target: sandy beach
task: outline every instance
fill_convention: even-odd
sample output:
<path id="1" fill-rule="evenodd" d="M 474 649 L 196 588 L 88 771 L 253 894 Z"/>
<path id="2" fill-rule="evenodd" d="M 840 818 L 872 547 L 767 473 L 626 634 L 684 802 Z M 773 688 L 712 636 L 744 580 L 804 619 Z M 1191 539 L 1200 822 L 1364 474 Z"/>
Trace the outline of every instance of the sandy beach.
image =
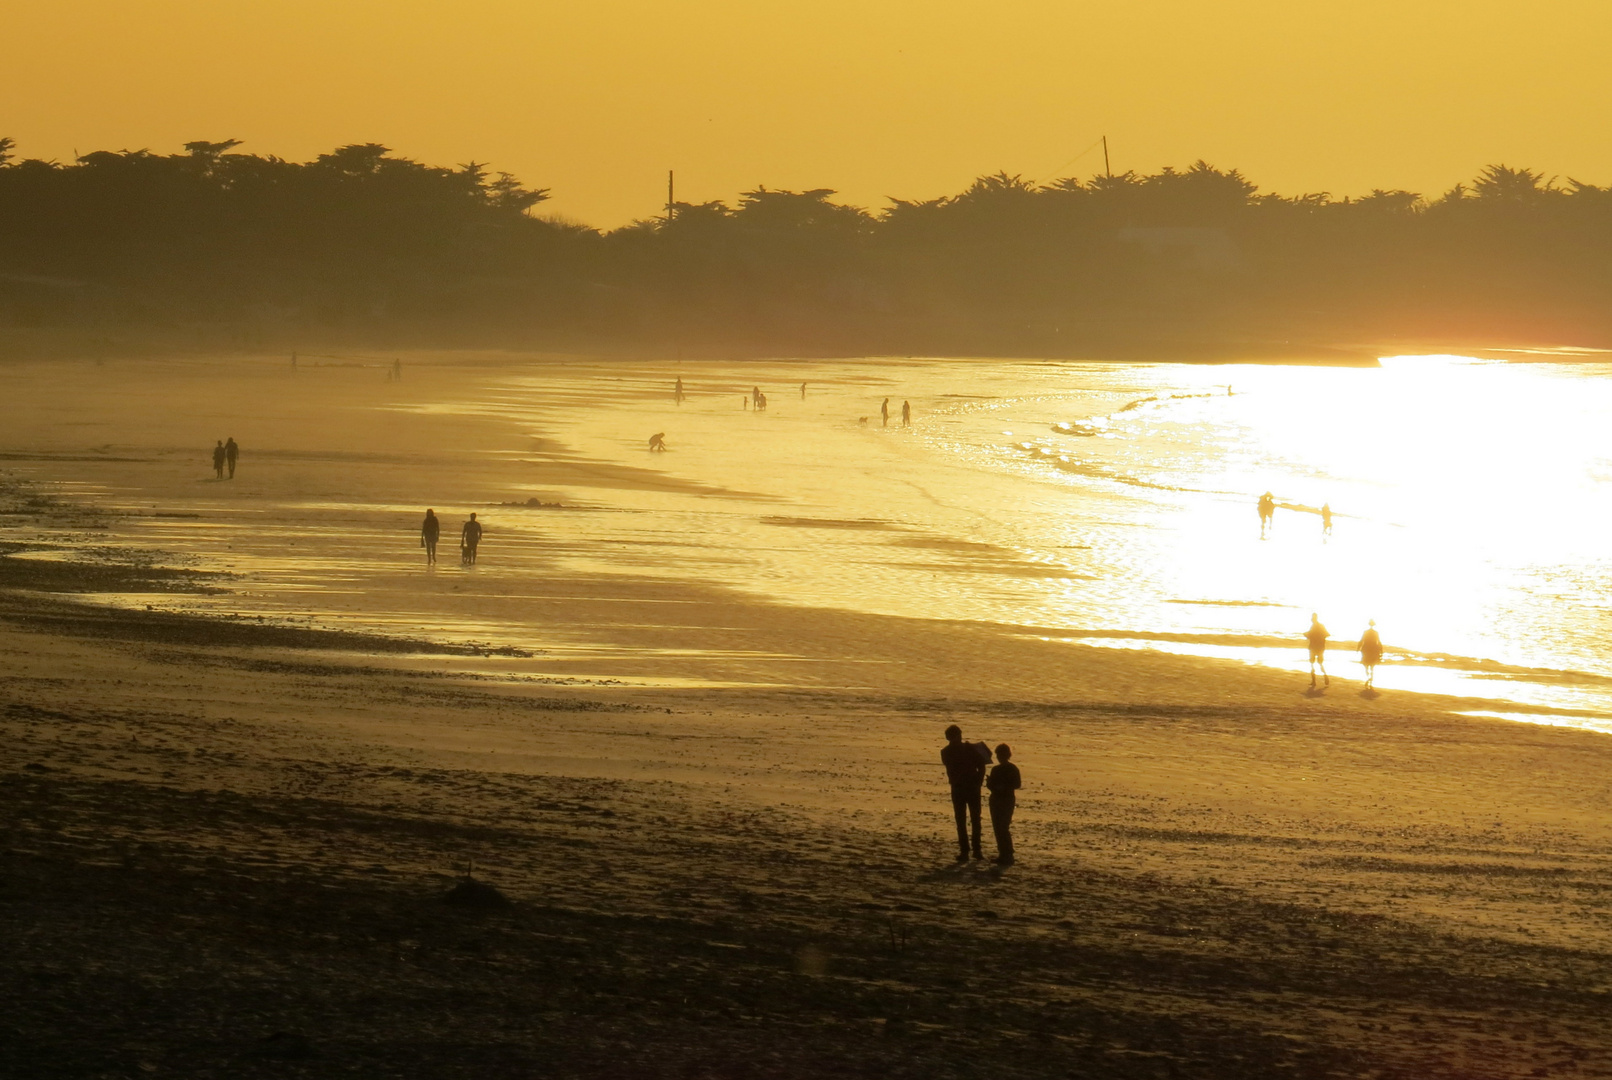
<path id="1" fill-rule="evenodd" d="M 643 370 L 563 358 L 408 355 L 402 381 L 384 383 L 381 358 L 265 359 L 6 366 L 0 376 L 11 409 L 0 447 L 0 822 L 0 1071 L 14 1076 L 781 1077 L 829 1076 L 1404 1077 L 1612 1076 L 1612 736 L 1472 715 L 1495 701 L 1388 690 L 1370 697 L 1340 653 L 1325 695 L 1290 671 L 1219 659 L 1071 642 L 1065 629 L 865 610 L 721 585 L 723 548 L 778 533 L 860 544 L 868 521 L 770 502 L 765 492 L 545 442 L 542 416 L 513 443 L 500 422 L 432 410 L 453 381 L 565 363 L 606 381 Z M 1014 748 L 1023 773 L 1013 868 L 956 863 L 939 749 L 945 725 Z M 423 506 L 492 519 L 483 567 L 424 571 L 411 531 Z M 735 540 L 656 516 L 658 495 L 750 501 L 758 526 Z M 1012 583 L 1041 571 L 993 550 L 935 548 L 913 532 L 905 550 Z M 239 478 L 215 483 L 204 457 L 214 439 L 234 434 L 244 444 Z M 806 362 L 737 369 L 734 384 L 810 380 Z M 595 401 L 546 401 L 553 423 Z M 709 565 L 695 574 L 686 551 L 701 542 Z M 652 501 L 624 509 L 603 492 Z"/>

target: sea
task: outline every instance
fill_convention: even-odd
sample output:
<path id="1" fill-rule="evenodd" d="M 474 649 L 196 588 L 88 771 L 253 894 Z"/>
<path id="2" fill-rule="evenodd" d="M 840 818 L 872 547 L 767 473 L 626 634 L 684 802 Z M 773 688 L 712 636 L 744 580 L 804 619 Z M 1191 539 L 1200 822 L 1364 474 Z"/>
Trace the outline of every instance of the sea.
<path id="1" fill-rule="evenodd" d="M 1612 732 L 1612 363 L 1496 360 L 1443 355 L 1387 357 L 1358 366 L 895 358 L 508 364 L 471 369 L 429 400 L 380 394 L 366 407 L 406 425 L 412 417 L 456 418 L 484 429 L 485 461 L 504 478 L 498 498 L 447 509 L 446 564 L 462 510 L 478 509 L 488 528 L 487 555 L 504 575 L 570 573 L 690 581 L 781 604 L 994 624 L 1053 641 L 1196 655 L 1306 674 L 1302 636 L 1314 615 L 1330 630 L 1332 677 L 1359 681 L 1353 642 L 1374 621 L 1388 650 L 1376 678 L 1380 692 L 1432 692 L 1474 698 L 1473 712 Z M 471 626 L 491 642 L 540 647 L 553 631 L 523 617 L 409 608 L 405 591 L 366 586 L 416 565 L 419 507 L 292 496 L 252 515 L 303 529 L 342 520 L 354 541 L 340 564 L 262 556 L 222 502 L 204 533 L 182 520 L 144 519 L 145 541 L 205 558 L 232 529 L 231 559 L 261 610 L 319 611 L 328 593 L 351 625 L 453 634 Z M 1263 535 L 1256 502 L 1268 491 L 1278 506 Z M 665 453 L 647 448 L 653 433 L 664 433 Z"/>

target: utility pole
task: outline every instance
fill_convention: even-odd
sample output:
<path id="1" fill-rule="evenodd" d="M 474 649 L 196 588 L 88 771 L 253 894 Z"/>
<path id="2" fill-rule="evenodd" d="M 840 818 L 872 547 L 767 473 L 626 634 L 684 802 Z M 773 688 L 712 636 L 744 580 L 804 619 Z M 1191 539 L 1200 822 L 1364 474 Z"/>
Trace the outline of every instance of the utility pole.
<path id="1" fill-rule="evenodd" d="M 1106 135 L 1102 136 L 1102 143 L 1104 151 L 1105 169 L 1105 175 L 1110 178 L 1112 177 L 1111 167 L 1110 166 L 1108 145 Z"/>
<path id="2" fill-rule="evenodd" d="M 666 222 L 670 224 L 674 215 L 675 196 L 674 195 L 674 171 L 668 170 L 666 213 Z"/>

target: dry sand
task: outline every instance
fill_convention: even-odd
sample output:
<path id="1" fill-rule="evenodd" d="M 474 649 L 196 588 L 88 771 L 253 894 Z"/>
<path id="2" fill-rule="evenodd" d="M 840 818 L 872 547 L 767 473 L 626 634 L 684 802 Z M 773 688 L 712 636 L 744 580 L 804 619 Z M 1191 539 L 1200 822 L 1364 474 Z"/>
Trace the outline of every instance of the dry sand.
<path id="1" fill-rule="evenodd" d="M 1392 694 L 1367 699 L 1342 678 L 1321 698 L 1289 675 L 1242 665 L 1045 641 L 1004 628 L 781 606 L 685 583 L 591 577 L 554 581 L 544 614 L 557 627 L 587 626 L 595 652 L 506 662 L 439 643 L 90 604 L 81 595 L 231 587 L 231 582 L 105 546 L 98 499 L 60 499 L 43 481 L 117 471 L 101 491 L 161 491 L 174 470 L 161 452 L 105 452 L 87 463 L 40 401 L 20 414 L 5 447 L 29 468 L 4 478 L 0 568 L 0 1074 L 20 1076 L 794 1077 L 798 1076 L 1493 1077 L 1612 1075 L 1611 739 L 1591 733 L 1458 715 L 1483 703 Z M 972 736 L 1014 743 L 1025 776 L 1012 869 L 955 865 L 938 749 L 950 721 Z M 509 906 L 444 903 L 468 864 Z M 131 429 L 98 443 L 145 445 Z"/>

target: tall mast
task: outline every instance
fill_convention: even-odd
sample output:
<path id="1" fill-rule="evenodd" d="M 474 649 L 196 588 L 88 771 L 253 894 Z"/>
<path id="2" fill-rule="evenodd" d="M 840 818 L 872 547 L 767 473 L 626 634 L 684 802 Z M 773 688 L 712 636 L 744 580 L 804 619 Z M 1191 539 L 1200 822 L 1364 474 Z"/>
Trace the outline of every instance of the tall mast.
<path id="1" fill-rule="evenodd" d="M 1105 169 L 1105 175 L 1111 178 L 1112 174 L 1110 165 L 1108 145 L 1106 135 L 1102 136 L 1102 143 L 1104 151 Z"/>
<path id="2" fill-rule="evenodd" d="M 674 213 L 675 198 L 674 193 L 674 174 L 673 170 L 668 170 L 666 213 L 666 220 L 668 224 L 672 221 Z"/>

